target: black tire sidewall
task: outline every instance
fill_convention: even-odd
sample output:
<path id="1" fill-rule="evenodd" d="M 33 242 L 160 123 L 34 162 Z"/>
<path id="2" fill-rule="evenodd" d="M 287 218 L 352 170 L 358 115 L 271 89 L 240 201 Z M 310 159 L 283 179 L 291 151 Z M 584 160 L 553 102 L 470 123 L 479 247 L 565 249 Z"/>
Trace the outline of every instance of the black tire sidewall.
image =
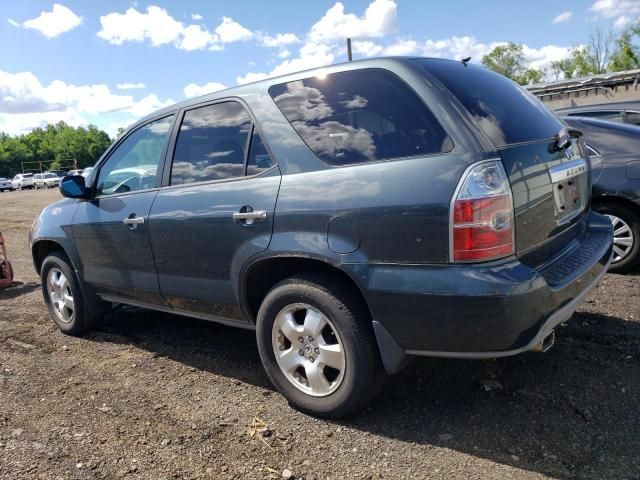
<path id="1" fill-rule="evenodd" d="M 358 408 L 367 390 L 367 381 L 372 377 L 367 370 L 371 368 L 366 359 L 365 342 L 370 342 L 372 337 L 362 335 L 363 325 L 357 325 L 364 320 L 357 317 L 358 313 L 347 307 L 337 298 L 329 292 L 310 283 L 298 283 L 294 280 L 282 282 L 269 293 L 263 302 L 258 315 L 256 334 L 259 351 L 265 369 L 272 382 L 294 407 L 306 413 L 326 418 L 335 418 L 349 414 Z M 296 388 L 284 375 L 277 363 L 272 345 L 272 332 L 273 324 L 278 313 L 287 306 L 296 303 L 306 303 L 321 311 L 332 322 L 336 329 L 344 349 L 346 366 L 342 382 L 336 391 L 324 397 L 313 397 Z"/>
<path id="2" fill-rule="evenodd" d="M 61 332 L 71 335 L 76 335 L 85 331 L 87 323 L 84 301 L 75 273 L 67 262 L 65 257 L 55 252 L 44 259 L 41 270 L 41 279 L 44 298 L 51 318 Z M 72 321 L 68 323 L 59 321 L 54 311 L 49 298 L 49 286 L 47 280 L 48 273 L 54 267 L 59 269 L 63 273 L 67 279 L 74 299 L 74 317 Z"/>

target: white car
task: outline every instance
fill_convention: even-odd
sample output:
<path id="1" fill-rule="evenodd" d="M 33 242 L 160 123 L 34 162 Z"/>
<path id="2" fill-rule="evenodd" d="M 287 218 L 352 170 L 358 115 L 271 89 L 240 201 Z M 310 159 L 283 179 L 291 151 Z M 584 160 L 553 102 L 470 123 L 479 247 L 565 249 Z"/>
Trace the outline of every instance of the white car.
<path id="1" fill-rule="evenodd" d="M 83 171 L 82 169 L 74 169 L 76 170 L 71 170 L 66 173 L 66 176 L 71 176 L 82 175 Z"/>
<path id="2" fill-rule="evenodd" d="M 33 173 L 25 173 L 23 174 L 16 174 L 12 180 L 13 187 L 20 190 L 27 188 L 32 189 L 34 188 L 33 179 Z"/>
<path id="3" fill-rule="evenodd" d="M 0 192 L 8 191 L 12 191 L 15 189 L 12 182 L 8 179 L 4 178 L 0 178 Z"/>
<path id="4" fill-rule="evenodd" d="M 42 188 L 46 188 L 57 187 L 60 182 L 60 178 L 55 173 L 47 172 L 48 173 L 35 174 L 33 178 L 33 184 L 35 189 Z"/>

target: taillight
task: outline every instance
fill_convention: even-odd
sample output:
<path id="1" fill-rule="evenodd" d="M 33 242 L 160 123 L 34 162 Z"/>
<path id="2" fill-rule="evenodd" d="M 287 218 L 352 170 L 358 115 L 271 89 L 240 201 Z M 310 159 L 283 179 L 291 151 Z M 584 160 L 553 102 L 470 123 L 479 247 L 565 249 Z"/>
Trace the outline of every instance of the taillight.
<path id="1" fill-rule="evenodd" d="M 491 160 L 479 163 L 468 169 L 460 182 L 452 203 L 451 222 L 451 257 L 454 262 L 486 261 L 512 255 L 514 251 L 514 215 L 512 195 L 509 181 L 501 161 Z"/>

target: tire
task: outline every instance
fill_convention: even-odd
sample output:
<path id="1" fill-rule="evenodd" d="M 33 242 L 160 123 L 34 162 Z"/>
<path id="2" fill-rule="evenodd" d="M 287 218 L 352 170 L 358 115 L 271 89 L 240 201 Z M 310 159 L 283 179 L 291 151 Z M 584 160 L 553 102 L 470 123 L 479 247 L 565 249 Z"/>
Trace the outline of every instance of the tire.
<path id="1" fill-rule="evenodd" d="M 274 286 L 265 297 L 258 312 L 256 333 L 259 352 L 264 367 L 272 383 L 293 407 L 304 413 L 323 418 L 340 418 L 351 414 L 370 402 L 382 386 L 385 374 L 380 358 L 368 311 L 352 290 L 351 286 L 329 275 L 307 274 L 285 279 Z M 280 319 L 287 318 L 286 312 L 295 312 L 289 318 L 296 322 L 297 330 L 288 329 L 288 338 L 278 326 Z M 281 367 L 274 351 L 274 342 L 281 355 L 281 362 L 291 361 L 290 365 L 301 364 L 290 368 L 288 373 Z M 325 323 L 323 330 L 305 327 Z M 342 365 L 341 369 L 330 367 L 325 361 L 335 366 Z M 306 334 L 315 332 L 316 338 Z M 325 320 L 312 322 L 313 318 Z M 320 388 L 313 389 L 314 384 Z M 342 361 L 337 360 L 341 355 Z"/>
<path id="2" fill-rule="evenodd" d="M 70 335 L 78 335 L 91 329 L 97 321 L 96 317 L 90 313 L 86 306 L 85 301 L 76 276 L 66 256 L 59 252 L 53 252 L 42 261 L 41 276 L 43 294 L 51 318 L 61 332 Z M 69 304 L 63 301 L 70 294 L 73 308 L 69 310 Z M 60 308 L 60 304 L 53 306 L 55 297 L 64 303 L 65 307 Z M 57 279 L 57 286 L 53 285 L 52 278 Z M 66 281 L 62 282 L 61 274 Z"/>
<path id="3" fill-rule="evenodd" d="M 614 224 L 614 259 L 609 268 L 609 272 L 616 273 L 626 273 L 635 269 L 640 263 L 640 214 L 624 205 L 614 204 L 606 204 L 596 205 L 593 210 L 608 216 Z M 621 250 L 626 254 L 618 260 L 615 260 Z M 630 248 L 627 247 L 630 242 L 631 244 Z"/>

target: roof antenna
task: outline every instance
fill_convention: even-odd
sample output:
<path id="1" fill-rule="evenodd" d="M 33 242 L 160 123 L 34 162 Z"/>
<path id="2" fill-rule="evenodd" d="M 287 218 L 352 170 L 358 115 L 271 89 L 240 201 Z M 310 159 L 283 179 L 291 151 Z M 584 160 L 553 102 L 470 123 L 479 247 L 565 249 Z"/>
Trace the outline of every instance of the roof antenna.
<path id="1" fill-rule="evenodd" d="M 466 67 L 469 61 L 470 61 L 472 57 L 465 57 L 467 58 L 463 58 L 461 61 Z"/>
<path id="2" fill-rule="evenodd" d="M 351 38 L 347 38 L 346 40 L 347 44 L 347 49 L 348 61 L 351 62 L 352 60 L 352 53 Z"/>

